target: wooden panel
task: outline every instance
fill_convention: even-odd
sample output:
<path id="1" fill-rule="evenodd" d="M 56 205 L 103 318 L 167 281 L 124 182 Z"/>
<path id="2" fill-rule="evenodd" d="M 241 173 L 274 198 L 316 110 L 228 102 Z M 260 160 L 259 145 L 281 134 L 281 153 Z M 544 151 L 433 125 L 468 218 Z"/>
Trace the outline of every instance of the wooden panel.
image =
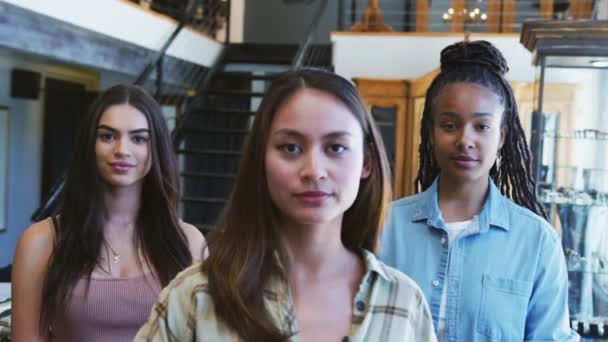
<path id="1" fill-rule="evenodd" d="M 428 31 L 429 8 L 429 0 L 417 0 L 416 3 L 416 32 L 424 32 Z"/>
<path id="2" fill-rule="evenodd" d="M 540 0 L 540 11 L 539 16 L 541 19 L 545 19 L 549 20 L 553 18 L 553 0 Z"/>
<path id="3" fill-rule="evenodd" d="M 581 0 L 581 1 L 579 9 L 579 19 L 591 19 L 592 15 L 593 5 L 592 0 Z"/>
<path id="4" fill-rule="evenodd" d="M 420 134 L 421 119 L 425 101 L 425 97 L 416 97 L 414 98 L 410 98 L 406 116 L 407 123 L 401 131 L 406 137 L 404 144 L 405 155 L 403 175 L 402 185 L 402 189 L 401 193 L 403 197 L 412 195 L 416 193 L 414 183 L 418 172 L 419 164 L 419 156 Z"/>
<path id="5" fill-rule="evenodd" d="M 570 0 L 570 15 L 575 19 L 590 19 L 592 15 L 592 9 L 593 5 L 592 0 Z"/>
<path id="6" fill-rule="evenodd" d="M 575 19 L 579 17 L 579 9 L 581 2 L 581 0 L 570 0 L 570 4 L 569 9 L 570 15 Z"/>
<path id="7" fill-rule="evenodd" d="M 501 0 L 488 0 L 488 8 L 487 12 L 488 16 L 487 22 L 488 28 L 488 32 L 495 33 L 501 32 L 500 31 L 501 7 Z"/>
<path id="8" fill-rule="evenodd" d="M 402 192 L 406 178 L 404 178 L 406 165 L 406 161 L 409 161 L 404 150 L 406 145 L 406 135 L 407 119 L 406 104 L 404 97 L 403 100 L 399 102 L 397 109 L 397 117 L 395 123 L 395 143 L 394 150 L 395 152 L 394 171 L 393 180 L 394 178 L 393 192 L 393 196 L 396 200 L 409 194 Z"/>
<path id="9" fill-rule="evenodd" d="M 465 7 L 465 0 L 452 0 L 452 8 L 454 9 L 454 13 L 452 17 L 451 28 L 451 32 L 464 32 L 464 18 L 463 14 Z"/>
<path id="10" fill-rule="evenodd" d="M 372 107 L 396 108 L 395 131 L 395 142 L 394 151 L 395 153 L 393 183 L 393 198 L 395 199 L 403 197 L 404 168 L 406 163 L 406 152 L 405 150 L 407 134 L 403 131 L 406 126 L 406 97 L 408 93 L 408 87 L 406 81 L 402 80 L 369 79 L 357 78 L 352 78 L 362 96 L 365 100 L 370 112 Z"/>
<path id="11" fill-rule="evenodd" d="M 516 0 L 503 0 L 502 24 L 502 32 L 514 32 L 514 28 L 516 15 Z"/>
<path id="12" fill-rule="evenodd" d="M 391 27 L 383 23 L 382 18 L 382 13 L 380 9 L 378 4 L 378 0 L 369 0 L 368 5 L 363 14 L 362 21 L 352 26 L 350 30 L 354 32 L 380 32 L 393 31 Z"/>
<path id="13" fill-rule="evenodd" d="M 407 94 L 406 87 L 406 83 L 402 80 L 379 79 L 375 79 L 353 78 L 361 94 L 366 98 L 372 96 L 387 97 L 391 98 L 393 97 L 404 98 Z"/>
<path id="14" fill-rule="evenodd" d="M 440 71 L 440 68 L 430 72 L 417 79 L 410 81 L 409 98 L 413 98 L 420 97 L 425 98 L 427 90 L 430 86 L 433 80 L 436 78 Z"/>

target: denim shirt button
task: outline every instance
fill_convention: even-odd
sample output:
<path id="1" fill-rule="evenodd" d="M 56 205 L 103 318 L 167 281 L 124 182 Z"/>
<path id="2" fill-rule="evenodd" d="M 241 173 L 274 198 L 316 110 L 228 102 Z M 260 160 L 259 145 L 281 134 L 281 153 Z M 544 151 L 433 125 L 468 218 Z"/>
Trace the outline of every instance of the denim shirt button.
<path id="1" fill-rule="evenodd" d="M 440 241 L 443 246 L 445 246 L 447 242 L 447 241 L 446 237 L 442 237 Z"/>
<path id="2" fill-rule="evenodd" d="M 360 311 L 366 310 L 365 309 L 365 303 L 362 301 L 357 301 L 355 305 L 357 310 Z"/>
<path id="3" fill-rule="evenodd" d="M 439 281 L 437 280 L 433 280 L 432 283 L 433 287 L 438 287 L 439 285 Z"/>

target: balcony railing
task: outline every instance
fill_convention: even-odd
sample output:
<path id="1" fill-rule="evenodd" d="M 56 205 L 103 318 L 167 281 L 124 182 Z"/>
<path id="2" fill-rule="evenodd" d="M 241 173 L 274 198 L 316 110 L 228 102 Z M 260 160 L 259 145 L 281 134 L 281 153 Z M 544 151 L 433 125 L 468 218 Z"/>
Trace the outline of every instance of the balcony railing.
<path id="1" fill-rule="evenodd" d="M 591 19 L 595 5 L 603 0 L 435 0 L 351 0 L 344 2 L 341 20 L 354 31 L 384 31 L 388 30 L 402 32 L 469 32 L 512 33 L 519 32 L 524 21 L 532 19 Z"/>

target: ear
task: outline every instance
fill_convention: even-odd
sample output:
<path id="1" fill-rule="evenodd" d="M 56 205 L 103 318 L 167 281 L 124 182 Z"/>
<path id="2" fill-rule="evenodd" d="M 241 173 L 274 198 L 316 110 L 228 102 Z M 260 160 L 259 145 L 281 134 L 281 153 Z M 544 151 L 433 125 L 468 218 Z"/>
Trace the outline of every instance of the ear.
<path id="1" fill-rule="evenodd" d="M 372 154 L 373 154 L 372 150 L 370 146 L 366 146 L 364 154 L 363 169 L 362 167 L 361 179 L 365 179 L 368 178 L 371 173 L 372 167 Z"/>
<path id="2" fill-rule="evenodd" d="M 498 150 L 502 149 L 503 146 L 505 142 L 507 137 L 508 130 L 509 129 L 505 126 L 501 128 L 500 138 Z"/>

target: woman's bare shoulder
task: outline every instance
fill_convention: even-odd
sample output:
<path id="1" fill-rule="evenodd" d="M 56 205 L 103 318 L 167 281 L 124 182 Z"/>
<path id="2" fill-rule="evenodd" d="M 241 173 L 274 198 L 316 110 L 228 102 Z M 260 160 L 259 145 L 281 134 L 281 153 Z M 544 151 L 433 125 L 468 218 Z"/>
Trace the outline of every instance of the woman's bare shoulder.
<path id="1" fill-rule="evenodd" d="M 50 251 L 54 243 L 55 235 L 52 219 L 48 218 L 41 221 L 34 223 L 23 232 L 17 246 L 29 250 L 37 251 L 36 250 L 42 251 L 46 250 Z"/>
<path id="2" fill-rule="evenodd" d="M 206 241 L 203 235 L 200 230 L 193 225 L 185 222 L 181 220 L 179 220 L 180 227 L 182 230 L 188 241 L 189 247 L 193 258 L 193 262 L 201 261 L 205 259 L 207 254 L 206 247 Z"/>

